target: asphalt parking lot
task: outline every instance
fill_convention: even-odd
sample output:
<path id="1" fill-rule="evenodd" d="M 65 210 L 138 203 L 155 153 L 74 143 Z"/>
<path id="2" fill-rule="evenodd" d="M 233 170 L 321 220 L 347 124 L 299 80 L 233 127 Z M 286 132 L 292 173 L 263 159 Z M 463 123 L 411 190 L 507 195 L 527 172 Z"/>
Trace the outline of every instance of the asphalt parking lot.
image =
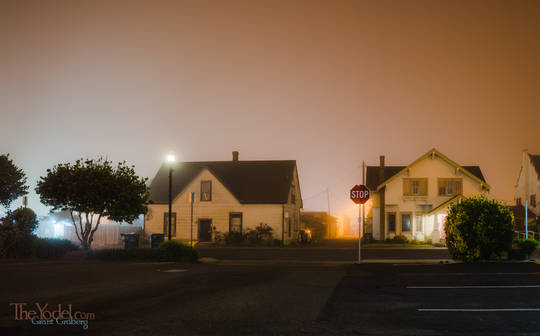
<path id="1" fill-rule="evenodd" d="M 0 335 L 176 335 L 481 335 L 540 335 L 540 263 L 483 263 L 477 264 L 439 263 L 436 249 L 432 258 L 431 262 L 390 258 L 383 262 L 359 264 L 311 259 L 245 259 L 215 260 L 211 263 L 193 264 L 138 262 L 108 262 L 83 260 L 13 261 L 0 263 L 0 299 Z M 73 305 L 74 309 L 95 314 L 95 320 L 90 321 L 87 331 L 78 326 L 40 326 L 14 319 L 13 302 Z M 327 260 L 333 259 L 331 252 Z"/>
<path id="2" fill-rule="evenodd" d="M 371 264 L 350 266 L 347 274 L 337 286 L 318 318 L 319 333 L 374 335 L 384 334 L 395 335 L 438 335 L 442 334 L 471 335 L 540 335 L 540 265 L 532 263 L 487 263 L 483 264 L 436 264 L 430 265 L 408 264 Z"/>

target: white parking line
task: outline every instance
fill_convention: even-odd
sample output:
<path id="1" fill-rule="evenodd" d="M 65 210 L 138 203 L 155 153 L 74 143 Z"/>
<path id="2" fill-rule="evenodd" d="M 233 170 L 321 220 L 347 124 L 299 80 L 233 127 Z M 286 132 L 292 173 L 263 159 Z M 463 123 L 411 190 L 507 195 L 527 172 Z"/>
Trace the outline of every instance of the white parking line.
<path id="1" fill-rule="evenodd" d="M 540 311 L 540 308 L 512 308 L 506 309 L 502 308 L 504 309 L 417 309 L 417 311 L 422 312 L 526 312 L 530 311 L 532 312 L 536 311 Z"/>
<path id="2" fill-rule="evenodd" d="M 464 276 L 489 275 L 540 275 L 540 272 L 508 272 L 486 273 L 466 273 L 460 272 L 458 273 L 400 273 L 400 275 L 411 276 L 449 276 L 451 275 Z"/>
<path id="3" fill-rule="evenodd" d="M 410 289 L 482 289 L 503 288 L 540 288 L 540 285 L 501 285 L 495 286 L 408 286 L 405 288 Z"/>

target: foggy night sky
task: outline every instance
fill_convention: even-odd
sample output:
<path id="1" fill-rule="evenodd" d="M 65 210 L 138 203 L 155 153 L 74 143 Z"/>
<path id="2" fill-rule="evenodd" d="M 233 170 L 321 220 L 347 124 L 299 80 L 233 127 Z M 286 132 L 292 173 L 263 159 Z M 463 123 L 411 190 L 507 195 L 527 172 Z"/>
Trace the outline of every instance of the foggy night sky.
<path id="1" fill-rule="evenodd" d="M 184 161 L 231 160 L 231 151 L 239 150 L 240 160 L 297 159 L 305 210 L 326 210 L 325 187 L 330 188 L 331 210 L 353 216 L 356 210 L 347 195 L 351 186 L 361 181 L 361 161 L 377 165 L 379 155 L 386 155 L 386 165 L 407 165 L 433 147 L 462 165 L 480 165 L 495 199 L 511 202 L 524 148 L 540 155 L 540 1 L 255 1 L 42 1 L 0 0 L 0 153 L 9 153 L 16 164 L 27 172 L 31 192 L 29 206 L 41 214 L 48 212 L 33 192 L 37 178 L 56 163 L 105 156 L 116 162 L 123 160 L 135 165 L 138 174 L 152 178 L 171 149 Z"/>

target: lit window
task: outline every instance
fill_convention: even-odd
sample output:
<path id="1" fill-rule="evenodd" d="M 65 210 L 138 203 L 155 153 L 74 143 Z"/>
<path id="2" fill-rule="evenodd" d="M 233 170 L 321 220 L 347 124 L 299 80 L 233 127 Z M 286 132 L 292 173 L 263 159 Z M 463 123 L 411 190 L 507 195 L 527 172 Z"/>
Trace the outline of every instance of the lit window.
<path id="1" fill-rule="evenodd" d="M 461 194 L 462 186 L 462 180 L 460 179 L 440 178 L 438 181 L 438 185 L 439 195 L 442 196 L 450 196 L 454 195 Z"/>
<path id="2" fill-rule="evenodd" d="M 409 214 L 402 214 L 401 221 L 402 228 L 402 232 L 410 232 L 411 230 L 411 215 Z"/>
<path id="3" fill-rule="evenodd" d="M 427 178 L 404 178 L 403 181 L 403 195 L 406 196 L 427 196 Z"/>
<path id="4" fill-rule="evenodd" d="M 389 232 L 395 232 L 396 224 L 396 214 L 394 213 L 388 213 L 388 224 Z"/>
<path id="5" fill-rule="evenodd" d="M 211 201 L 212 199 L 212 188 L 211 181 L 201 181 L 201 196 L 200 200 L 203 201 Z"/>
<path id="6" fill-rule="evenodd" d="M 423 232 L 423 227 L 422 216 L 415 216 L 415 222 L 416 232 Z"/>
<path id="7" fill-rule="evenodd" d="M 242 232 L 242 213 L 230 213 L 230 226 L 229 231 L 232 232 Z"/>

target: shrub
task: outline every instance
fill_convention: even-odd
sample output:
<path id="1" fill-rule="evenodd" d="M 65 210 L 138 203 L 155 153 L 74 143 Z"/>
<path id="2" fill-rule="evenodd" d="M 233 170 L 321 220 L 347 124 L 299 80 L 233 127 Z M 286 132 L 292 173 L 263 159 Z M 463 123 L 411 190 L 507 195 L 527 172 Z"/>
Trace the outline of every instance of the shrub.
<path id="1" fill-rule="evenodd" d="M 0 226 L 0 257 L 5 258 L 31 257 L 33 252 L 34 239 L 38 239 L 32 235 L 37 225 L 37 218 L 34 212 L 28 208 L 19 208 L 14 211 L 9 213 L 2 219 L 2 223 Z"/>
<path id="2" fill-rule="evenodd" d="M 402 235 L 395 235 L 391 240 L 392 243 L 408 243 L 408 238 L 406 236 Z"/>
<path id="3" fill-rule="evenodd" d="M 272 233 L 273 229 L 268 224 L 261 223 L 254 229 L 248 229 L 245 234 L 244 238 L 248 243 L 253 244 L 260 244 L 266 241 L 270 241 L 274 238 Z"/>
<path id="4" fill-rule="evenodd" d="M 127 260 L 131 259 L 144 260 L 153 260 L 158 261 L 160 258 L 160 253 L 159 249 L 143 248 L 130 248 L 126 249 L 116 248 L 111 249 L 100 249 L 92 251 L 92 257 L 103 260 Z"/>
<path id="5" fill-rule="evenodd" d="M 66 253 L 77 250 L 78 246 L 71 241 L 66 239 L 42 238 L 38 238 L 34 237 L 32 247 L 32 256 L 39 258 L 48 258 L 63 257 Z"/>
<path id="6" fill-rule="evenodd" d="M 539 243 L 537 240 L 531 239 L 514 239 L 514 243 L 522 252 L 524 254 L 527 256 L 531 256 L 538 247 Z"/>
<path id="7" fill-rule="evenodd" d="M 197 261 L 199 257 L 198 251 L 192 247 L 181 243 L 177 241 L 165 241 L 158 247 L 160 254 L 160 260 L 175 261 L 181 261 L 186 260 L 193 261 Z"/>
<path id="8" fill-rule="evenodd" d="M 158 248 L 132 248 L 122 249 L 118 248 L 112 249 L 100 249 L 92 251 L 92 257 L 97 259 L 106 260 L 142 260 L 165 261 L 197 261 L 199 257 L 198 251 L 194 248 L 176 241 L 166 241 L 161 243 Z"/>
<path id="9" fill-rule="evenodd" d="M 244 238 L 241 232 L 232 231 L 234 232 L 229 232 L 224 234 L 224 240 L 226 244 L 231 245 L 237 245 L 241 244 Z"/>
<path id="10" fill-rule="evenodd" d="M 453 203 L 450 207 L 449 213 L 446 219 L 445 231 L 446 235 L 446 244 L 453 259 L 469 262 L 484 260 L 500 259 L 504 253 L 510 249 L 513 235 L 512 228 L 513 216 L 510 210 L 496 201 L 489 199 L 484 196 L 476 196 L 462 200 L 461 202 Z"/>

